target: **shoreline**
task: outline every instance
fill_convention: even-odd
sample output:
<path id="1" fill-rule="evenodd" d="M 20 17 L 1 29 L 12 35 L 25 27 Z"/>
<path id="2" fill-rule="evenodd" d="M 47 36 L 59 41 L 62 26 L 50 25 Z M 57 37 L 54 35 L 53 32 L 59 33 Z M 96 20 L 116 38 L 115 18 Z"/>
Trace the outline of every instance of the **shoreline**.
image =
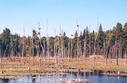
<path id="1" fill-rule="evenodd" d="M 115 65 L 115 63 L 114 63 L 110 63 L 111 59 L 108 59 L 108 64 L 106 65 L 104 60 L 95 60 L 95 62 L 92 62 L 93 59 L 89 58 L 85 59 L 85 61 L 81 59 L 79 60 L 78 60 L 75 58 L 67 58 L 67 57 L 62 60 L 64 61 L 59 61 L 61 60 L 60 57 L 57 57 L 58 61 L 56 64 L 55 57 L 49 57 L 51 58 L 43 57 L 2 57 L 4 58 L 0 58 L 0 76 L 17 75 L 37 75 L 46 74 L 63 75 L 73 73 L 85 73 L 91 75 L 96 75 L 113 76 L 123 76 L 127 77 L 127 64 L 120 64 L 123 63 L 124 59 L 119 59 L 119 61 L 120 65 Z M 80 72 L 76 71 L 79 69 L 80 69 Z M 120 74 L 119 75 L 116 73 L 120 72 Z M 115 60 L 113 59 L 112 59 L 112 62 Z"/>

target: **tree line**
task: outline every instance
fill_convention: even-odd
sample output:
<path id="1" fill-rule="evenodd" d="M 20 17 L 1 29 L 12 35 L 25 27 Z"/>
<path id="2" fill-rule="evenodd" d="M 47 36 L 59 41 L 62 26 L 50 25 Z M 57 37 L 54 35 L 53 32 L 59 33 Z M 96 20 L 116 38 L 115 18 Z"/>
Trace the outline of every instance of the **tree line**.
<path id="1" fill-rule="evenodd" d="M 17 34 L 12 34 L 9 28 L 5 28 L 1 34 L 0 35 L 0 57 L 11 57 L 15 56 L 24 57 L 37 56 L 42 57 L 51 56 L 70 57 L 82 57 L 80 56 L 88 57 L 91 55 L 102 55 L 106 58 L 122 58 L 126 57 L 127 47 L 127 24 L 126 22 L 123 26 L 121 23 L 117 23 L 116 26 L 111 29 L 112 30 L 103 31 L 103 28 L 101 24 L 100 24 L 98 28 L 99 28 L 98 32 L 93 31 L 91 32 L 90 32 L 88 27 L 85 28 L 83 32 L 78 33 L 78 31 L 74 31 L 76 32 L 72 35 L 70 35 L 74 37 L 72 38 L 67 37 L 65 32 L 62 32 L 58 35 L 54 37 L 40 37 L 40 35 L 41 33 L 34 30 L 32 32 L 32 36 L 27 36 L 29 37 L 24 36 L 22 37 Z"/>

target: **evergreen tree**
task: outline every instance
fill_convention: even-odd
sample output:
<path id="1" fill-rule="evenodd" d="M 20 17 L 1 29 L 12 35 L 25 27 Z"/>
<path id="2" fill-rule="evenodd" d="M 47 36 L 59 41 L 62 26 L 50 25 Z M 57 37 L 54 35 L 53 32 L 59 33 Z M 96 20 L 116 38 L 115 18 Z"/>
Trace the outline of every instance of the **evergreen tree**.
<path id="1" fill-rule="evenodd" d="M 103 54 L 102 51 L 103 53 L 103 49 L 104 37 L 104 33 L 102 27 L 102 25 L 100 23 L 99 30 L 97 36 L 96 44 L 97 42 L 96 46 L 97 44 L 97 49 L 98 53 L 96 54 Z"/>
<path id="2" fill-rule="evenodd" d="M 94 52 L 94 47 L 95 39 L 95 35 L 94 30 L 91 34 L 90 32 L 90 42 L 89 40 L 90 46 L 90 54 L 93 54 Z"/>
<path id="3" fill-rule="evenodd" d="M 36 56 L 38 51 L 39 42 L 39 38 L 37 33 L 34 29 L 33 31 L 33 36 L 32 41 L 33 45 L 32 52 L 33 56 Z"/>
<path id="4" fill-rule="evenodd" d="M 123 33 L 122 24 L 121 23 L 117 23 L 116 28 L 115 36 L 116 38 L 116 42 L 117 40 L 120 44 L 120 46 L 122 45 L 123 41 L 121 40 L 123 40 L 122 36 L 123 38 Z M 123 57 L 121 56 L 123 52 L 122 49 L 124 48 L 120 47 L 119 49 L 120 50 L 119 57 Z"/>
<path id="5" fill-rule="evenodd" d="M 2 56 L 9 56 L 10 52 L 10 44 L 11 40 L 10 42 L 11 37 L 10 39 L 11 34 L 10 29 L 6 28 L 7 29 L 3 30 L 2 37 Z"/>
<path id="6" fill-rule="evenodd" d="M 116 40 L 121 40 L 123 34 L 122 25 L 121 23 L 117 23 L 116 28 L 115 34 L 116 38 Z"/>
<path id="7" fill-rule="evenodd" d="M 126 54 L 127 50 L 127 24 L 126 22 L 123 29 L 122 42 L 122 55 L 125 55 Z M 125 57 L 127 56 L 123 56 Z"/>
<path id="8" fill-rule="evenodd" d="M 89 50 L 90 46 L 89 39 L 89 34 L 88 27 L 86 27 L 85 31 L 85 35 L 84 39 L 85 37 L 84 42 L 84 55 L 85 57 L 89 55 Z"/>

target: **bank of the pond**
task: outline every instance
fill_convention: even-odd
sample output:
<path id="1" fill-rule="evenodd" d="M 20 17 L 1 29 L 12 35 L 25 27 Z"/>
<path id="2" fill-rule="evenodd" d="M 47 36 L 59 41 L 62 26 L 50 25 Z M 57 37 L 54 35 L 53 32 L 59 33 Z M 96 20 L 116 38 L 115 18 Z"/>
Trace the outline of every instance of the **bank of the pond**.
<path id="1" fill-rule="evenodd" d="M 80 59 L 78 60 L 75 58 L 63 58 L 62 62 L 61 60 L 58 56 L 57 59 L 57 64 L 56 62 L 56 58 L 52 57 L 48 58 L 44 57 L 11 57 L 12 58 L 6 57 L 2 57 L 4 58 L 0 58 L 0 78 L 5 78 L 11 76 L 16 76 L 14 77 L 20 76 L 24 76 L 29 75 L 33 76 L 34 75 L 65 75 L 73 73 L 74 74 L 79 75 L 83 75 L 85 76 L 90 75 L 95 76 L 93 75 L 101 76 L 99 75 L 112 76 L 127 76 L 127 65 L 124 61 L 124 59 L 119 59 L 119 65 L 115 65 L 114 60 L 108 59 L 106 64 L 105 65 L 105 60 L 100 60 L 100 59 L 92 61 L 94 60 L 90 58 L 88 58 L 84 60 Z"/>

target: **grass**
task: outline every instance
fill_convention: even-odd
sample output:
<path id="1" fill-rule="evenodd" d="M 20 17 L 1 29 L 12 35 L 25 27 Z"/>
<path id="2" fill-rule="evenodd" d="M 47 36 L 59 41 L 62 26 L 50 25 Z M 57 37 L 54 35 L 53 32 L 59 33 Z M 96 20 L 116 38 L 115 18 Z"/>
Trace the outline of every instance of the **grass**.
<path id="1" fill-rule="evenodd" d="M 107 64 L 105 64 L 105 59 L 96 59 L 94 60 L 90 58 L 86 58 L 86 60 L 85 61 L 81 59 L 77 60 L 76 58 L 64 58 L 63 61 L 58 60 L 58 63 L 56 67 L 56 65 L 54 57 L 50 57 L 50 59 L 49 59 L 45 57 L 22 57 L 24 58 L 18 57 L 10 57 L 12 58 L 7 57 L 5 58 L 0 58 L 0 78 L 7 76 L 11 76 L 12 75 L 16 76 L 21 75 L 46 75 L 44 74 L 53 75 L 64 75 L 68 73 L 69 72 L 77 72 L 77 69 L 80 69 L 81 72 L 92 72 L 94 70 L 112 71 L 114 71 L 127 72 L 127 67 L 126 60 L 124 59 L 119 59 L 119 65 L 115 65 L 115 59 L 109 59 L 107 60 Z M 121 73 L 121 75 L 127 76 L 127 74 L 125 73 Z M 58 56 L 57 58 L 59 58 Z"/>

